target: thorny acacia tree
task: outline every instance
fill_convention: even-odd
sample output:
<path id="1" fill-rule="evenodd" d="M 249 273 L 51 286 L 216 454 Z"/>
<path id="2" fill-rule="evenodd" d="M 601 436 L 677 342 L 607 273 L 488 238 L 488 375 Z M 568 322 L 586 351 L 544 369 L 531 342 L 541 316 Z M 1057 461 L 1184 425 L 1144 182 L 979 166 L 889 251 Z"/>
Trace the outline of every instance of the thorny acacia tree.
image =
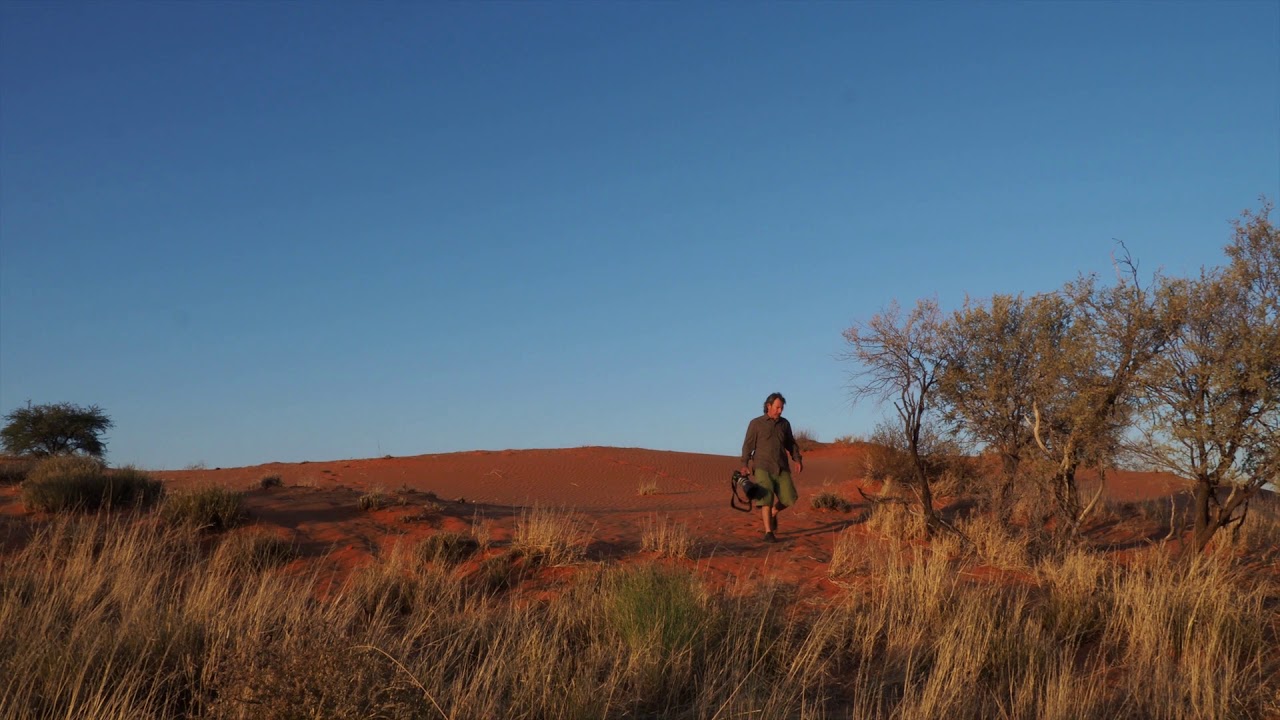
<path id="1" fill-rule="evenodd" d="M 28 402 L 26 406 L 15 409 L 5 416 L 7 423 L 0 433 L 0 439 L 6 452 L 20 455 L 47 456 L 80 453 L 99 459 L 105 454 L 105 444 L 100 436 L 113 424 L 105 412 L 97 406 L 83 407 L 68 403 L 32 405 Z"/>
<path id="2" fill-rule="evenodd" d="M 1233 241 L 1226 250 L 1231 262 L 1226 268 L 1202 269 L 1198 278 L 1169 281 L 1159 295 L 1168 315 L 1179 320 L 1168 348 L 1144 371 L 1144 426 L 1134 452 L 1156 466 L 1195 480 L 1193 548 L 1201 552 L 1219 529 L 1239 525 L 1246 516 L 1249 499 L 1268 482 L 1277 482 L 1280 470 L 1280 326 L 1280 232 L 1269 222 L 1270 204 L 1266 202 L 1257 215 L 1246 212 L 1236 224 Z"/>
<path id="3" fill-rule="evenodd" d="M 940 334 L 941 314 L 936 300 L 921 300 L 904 317 L 896 301 L 864 323 L 860 322 L 844 331 L 843 335 L 850 349 L 844 358 L 854 362 L 858 368 L 851 373 L 849 391 L 853 402 L 870 398 L 881 403 L 891 400 L 900 421 L 898 426 L 915 474 L 909 481 L 919 500 L 930 535 L 944 525 L 934 510 L 928 468 L 921 439 L 927 416 L 935 410 L 934 395 L 945 362 Z"/>

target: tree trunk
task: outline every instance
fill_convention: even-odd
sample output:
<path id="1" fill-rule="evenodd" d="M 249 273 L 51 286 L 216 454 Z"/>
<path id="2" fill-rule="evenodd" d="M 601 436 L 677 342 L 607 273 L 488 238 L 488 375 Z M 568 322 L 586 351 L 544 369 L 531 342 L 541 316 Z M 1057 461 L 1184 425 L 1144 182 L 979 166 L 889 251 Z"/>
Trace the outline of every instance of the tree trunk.
<path id="1" fill-rule="evenodd" d="M 1193 546 L 1196 552 L 1202 552 L 1217 529 L 1211 514 L 1210 505 L 1214 490 L 1211 484 L 1202 478 L 1197 482 L 1192 512 L 1194 520 Z"/>
<path id="2" fill-rule="evenodd" d="M 1078 529 L 1080 510 L 1080 503 L 1078 489 L 1075 476 L 1076 468 L 1074 464 L 1064 467 L 1059 470 L 1057 486 L 1055 492 L 1059 515 L 1062 524 L 1061 531 L 1069 536 L 1075 536 Z"/>
<path id="3" fill-rule="evenodd" d="M 935 530 L 941 527 L 941 523 L 934 511 L 932 494 L 926 467 L 919 450 L 919 442 L 920 426 L 917 421 L 909 438 L 909 450 L 911 454 L 916 477 L 916 482 L 924 516 L 926 520 L 926 531 L 928 536 L 932 537 Z"/>
<path id="4" fill-rule="evenodd" d="M 1006 452 L 1001 454 L 1002 464 L 1002 472 L 1000 480 L 996 488 L 996 494 L 993 500 L 994 510 L 997 520 L 1001 525 L 1006 527 L 1010 524 L 1012 516 L 1012 501 L 1013 487 L 1020 462 L 1020 458 L 1014 454 Z"/>

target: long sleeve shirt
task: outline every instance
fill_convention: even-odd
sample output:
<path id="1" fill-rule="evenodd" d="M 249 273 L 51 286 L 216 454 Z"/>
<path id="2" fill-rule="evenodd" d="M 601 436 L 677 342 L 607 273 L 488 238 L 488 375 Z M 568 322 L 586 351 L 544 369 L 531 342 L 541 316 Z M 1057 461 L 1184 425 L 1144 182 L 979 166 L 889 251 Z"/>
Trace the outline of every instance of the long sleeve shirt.
<path id="1" fill-rule="evenodd" d="M 750 421 L 743 444 L 741 460 L 744 467 L 754 458 L 755 468 L 765 470 L 773 474 L 790 471 L 787 453 L 798 462 L 802 462 L 801 454 L 794 437 L 789 421 L 783 417 L 773 420 L 766 415 L 761 415 Z"/>

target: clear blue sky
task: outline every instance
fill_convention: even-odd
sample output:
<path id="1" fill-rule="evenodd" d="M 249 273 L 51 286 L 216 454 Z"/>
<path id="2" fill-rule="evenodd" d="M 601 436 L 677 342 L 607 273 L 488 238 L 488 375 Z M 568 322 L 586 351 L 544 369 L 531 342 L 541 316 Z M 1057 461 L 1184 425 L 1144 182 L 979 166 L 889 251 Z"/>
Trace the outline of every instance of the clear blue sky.
<path id="1" fill-rule="evenodd" d="M 881 410 L 848 404 L 842 330 L 888 303 L 935 295 L 950 309 L 969 295 L 1053 289 L 1080 272 L 1108 272 L 1113 239 L 1122 239 L 1147 269 L 1182 274 L 1220 262 L 1233 217 L 1280 192 L 1280 3 L 556 3 L 0 2 L 0 410 L 57 401 L 101 405 L 114 419 L 108 459 L 157 469 L 487 449 L 611 445 L 733 454 L 766 393 L 782 390 L 792 422 L 824 438 L 870 431 Z"/>

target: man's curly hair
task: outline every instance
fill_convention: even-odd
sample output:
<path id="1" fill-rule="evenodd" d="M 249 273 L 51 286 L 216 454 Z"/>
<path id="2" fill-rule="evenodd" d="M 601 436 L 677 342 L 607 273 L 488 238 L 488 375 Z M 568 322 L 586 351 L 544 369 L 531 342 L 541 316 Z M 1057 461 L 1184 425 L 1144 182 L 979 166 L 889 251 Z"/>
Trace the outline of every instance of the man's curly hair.
<path id="1" fill-rule="evenodd" d="M 769 407 L 773 402 L 775 400 L 781 400 L 784 406 L 787 402 L 784 396 L 778 392 L 772 392 L 765 400 L 763 405 L 765 413 L 767 413 Z"/>

